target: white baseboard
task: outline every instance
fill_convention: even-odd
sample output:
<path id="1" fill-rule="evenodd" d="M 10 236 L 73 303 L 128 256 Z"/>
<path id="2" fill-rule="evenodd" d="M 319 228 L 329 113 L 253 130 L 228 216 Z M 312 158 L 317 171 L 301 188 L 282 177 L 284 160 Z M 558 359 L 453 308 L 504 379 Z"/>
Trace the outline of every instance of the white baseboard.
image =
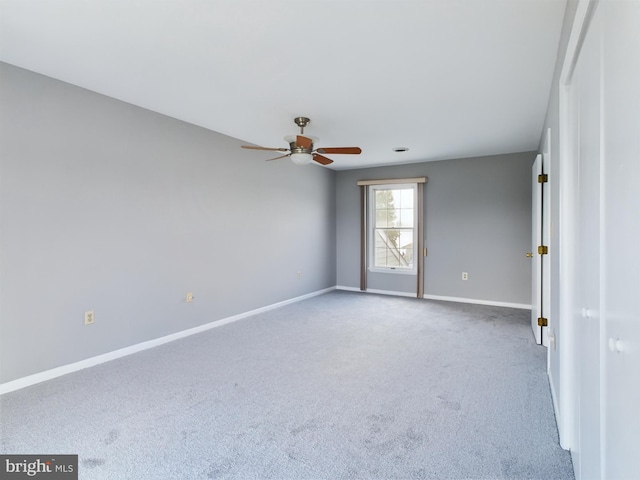
<path id="1" fill-rule="evenodd" d="M 445 301 L 483 305 L 495 306 L 531 310 L 531 304 L 526 304 L 504 302 L 485 300 L 473 299 L 458 297 L 442 296 L 425 294 L 423 297 L 425 299 Z M 416 298 L 416 294 L 414 293 L 380 290 L 372 289 L 368 289 L 362 293 L 372 293 L 390 295 L 409 297 Z M 343 286 L 335 286 L 336 290 L 352 291 L 361 292 L 359 288 Z"/>
<path id="2" fill-rule="evenodd" d="M 468 303 L 473 304 L 494 306 L 503 307 L 531 310 L 531 304 L 525 304 L 504 302 L 488 300 L 472 299 L 459 297 L 455 297 L 432 295 L 425 294 L 423 299 L 446 301 L 462 303 Z"/>
<path id="3" fill-rule="evenodd" d="M 73 363 L 34 374 L 1 384 L 0 385 L 0 395 L 24 388 L 45 381 L 116 359 L 158 346 L 240 320 L 251 316 L 333 291 L 335 287 L 328 288 L 283 301 L 263 307 L 185 330 L 103 354 Z"/>
<path id="4" fill-rule="evenodd" d="M 552 403 L 554 410 L 556 425 L 558 430 L 560 446 L 565 450 L 571 450 L 571 446 L 567 439 L 568 436 L 564 428 L 563 418 L 559 406 L 559 399 L 557 393 L 555 389 L 555 384 L 553 376 L 551 370 L 548 365 L 547 371 L 550 388 L 551 395 L 552 399 Z"/>

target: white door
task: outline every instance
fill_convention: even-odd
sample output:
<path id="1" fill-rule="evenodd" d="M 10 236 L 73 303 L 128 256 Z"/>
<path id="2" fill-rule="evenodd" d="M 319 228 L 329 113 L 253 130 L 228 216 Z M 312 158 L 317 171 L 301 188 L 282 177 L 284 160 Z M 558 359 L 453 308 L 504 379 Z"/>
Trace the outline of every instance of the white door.
<path id="1" fill-rule="evenodd" d="M 564 271 L 570 293 L 562 295 L 570 300 L 569 308 L 563 308 L 563 322 L 569 324 L 560 346 L 569 352 L 562 370 L 568 380 L 562 386 L 562 396 L 571 400 L 560 414 L 573 417 L 569 443 L 578 480 L 590 478 L 615 479 L 640 478 L 640 409 L 640 319 L 638 312 L 640 257 L 637 253 L 640 230 L 640 160 L 640 54 L 640 0 L 590 2 L 582 0 L 578 8 L 584 15 L 579 24 L 581 42 L 575 41 L 576 61 L 573 77 L 567 84 L 571 92 L 569 98 L 576 101 L 569 110 L 574 125 L 567 125 L 567 146 L 576 141 L 575 168 L 570 164 L 564 181 L 571 189 L 563 198 L 569 206 L 561 212 L 572 227 L 575 216 L 575 232 L 567 231 L 570 241 L 565 241 L 563 252 L 571 256 L 570 268 Z"/>
<path id="2" fill-rule="evenodd" d="M 576 293 L 574 301 L 574 322 L 576 327 L 573 340 L 577 345 L 578 357 L 575 369 L 579 386 L 576 407 L 579 416 L 577 443 L 572 450 L 577 480 L 592 478 L 600 472 L 601 464 L 600 440 L 601 428 L 600 410 L 601 406 L 601 388 L 600 359 L 602 318 L 600 312 L 600 237 L 602 232 L 600 226 L 601 137 L 600 68 L 600 47 L 599 43 L 600 21 L 599 8 L 593 17 L 577 63 L 571 87 L 574 91 L 577 144 L 578 169 L 574 179 L 577 189 L 577 200 L 576 219 L 577 233 L 574 247 L 577 257 L 575 265 Z"/>
<path id="3" fill-rule="evenodd" d="M 602 305 L 603 315 L 606 319 L 603 332 L 604 394 L 604 466 L 601 477 L 609 479 L 640 478 L 640 319 L 638 304 L 640 297 L 640 255 L 638 251 L 640 229 L 640 0 L 630 1 L 600 2 L 600 7 L 605 9 L 602 45 L 603 98 L 602 105 L 603 122 L 604 168 L 602 173 L 603 219 L 602 230 L 603 234 L 602 257 L 603 262 Z"/>

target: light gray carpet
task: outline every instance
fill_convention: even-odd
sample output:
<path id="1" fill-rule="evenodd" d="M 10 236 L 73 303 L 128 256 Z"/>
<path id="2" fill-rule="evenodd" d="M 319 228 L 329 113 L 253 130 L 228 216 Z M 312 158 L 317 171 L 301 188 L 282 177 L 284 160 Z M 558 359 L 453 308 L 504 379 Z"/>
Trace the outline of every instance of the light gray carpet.
<path id="1" fill-rule="evenodd" d="M 0 450 L 4 453 L 79 454 L 80 479 L 354 479 L 358 478 L 395 479 L 573 479 L 570 454 L 560 449 L 545 368 L 546 349 L 533 343 L 528 311 L 336 291 L 236 322 L 191 337 L 1 396 Z"/>

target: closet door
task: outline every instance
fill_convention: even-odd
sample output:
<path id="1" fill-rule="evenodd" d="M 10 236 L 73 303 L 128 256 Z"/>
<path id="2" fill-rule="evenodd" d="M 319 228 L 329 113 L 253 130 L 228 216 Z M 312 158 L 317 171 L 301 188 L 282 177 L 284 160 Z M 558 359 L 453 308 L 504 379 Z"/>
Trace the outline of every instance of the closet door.
<path id="1" fill-rule="evenodd" d="M 578 479 L 598 478 L 601 466 L 600 443 L 601 426 L 600 415 L 601 382 L 600 367 L 601 347 L 600 282 L 600 252 L 601 238 L 600 219 L 601 111 L 600 50 L 600 11 L 596 8 L 577 62 L 571 83 L 573 99 L 573 117 L 576 121 L 577 149 L 573 154 L 577 156 L 576 185 L 576 246 L 575 277 L 576 285 L 573 310 L 575 329 L 575 338 L 577 355 L 576 370 L 579 392 L 575 398 L 578 415 L 577 448 L 571 449 Z"/>
<path id="2" fill-rule="evenodd" d="M 602 44 L 603 95 L 602 99 L 603 119 L 604 167 L 602 172 L 603 226 L 604 241 L 602 250 L 603 262 L 603 314 L 605 318 L 603 337 L 603 369 L 604 433 L 603 437 L 604 465 L 602 477 L 607 479 L 640 478 L 640 364 L 640 309 L 637 303 L 640 298 L 640 254 L 638 250 L 640 229 L 640 0 L 627 1 L 605 1 L 600 4 L 604 18 Z"/>

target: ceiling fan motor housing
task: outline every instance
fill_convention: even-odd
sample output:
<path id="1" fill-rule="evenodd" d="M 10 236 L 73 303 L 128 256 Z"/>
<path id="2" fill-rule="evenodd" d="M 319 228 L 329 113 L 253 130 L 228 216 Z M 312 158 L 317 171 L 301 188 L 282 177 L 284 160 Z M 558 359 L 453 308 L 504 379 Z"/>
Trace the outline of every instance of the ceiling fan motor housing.
<path id="1" fill-rule="evenodd" d="M 305 148 L 301 146 L 298 146 L 295 141 L 289 143 L 290 147 L 291 153 L 311 153 L 313 150 L 313 144 L 312 142 L 309 148 Z"/>

